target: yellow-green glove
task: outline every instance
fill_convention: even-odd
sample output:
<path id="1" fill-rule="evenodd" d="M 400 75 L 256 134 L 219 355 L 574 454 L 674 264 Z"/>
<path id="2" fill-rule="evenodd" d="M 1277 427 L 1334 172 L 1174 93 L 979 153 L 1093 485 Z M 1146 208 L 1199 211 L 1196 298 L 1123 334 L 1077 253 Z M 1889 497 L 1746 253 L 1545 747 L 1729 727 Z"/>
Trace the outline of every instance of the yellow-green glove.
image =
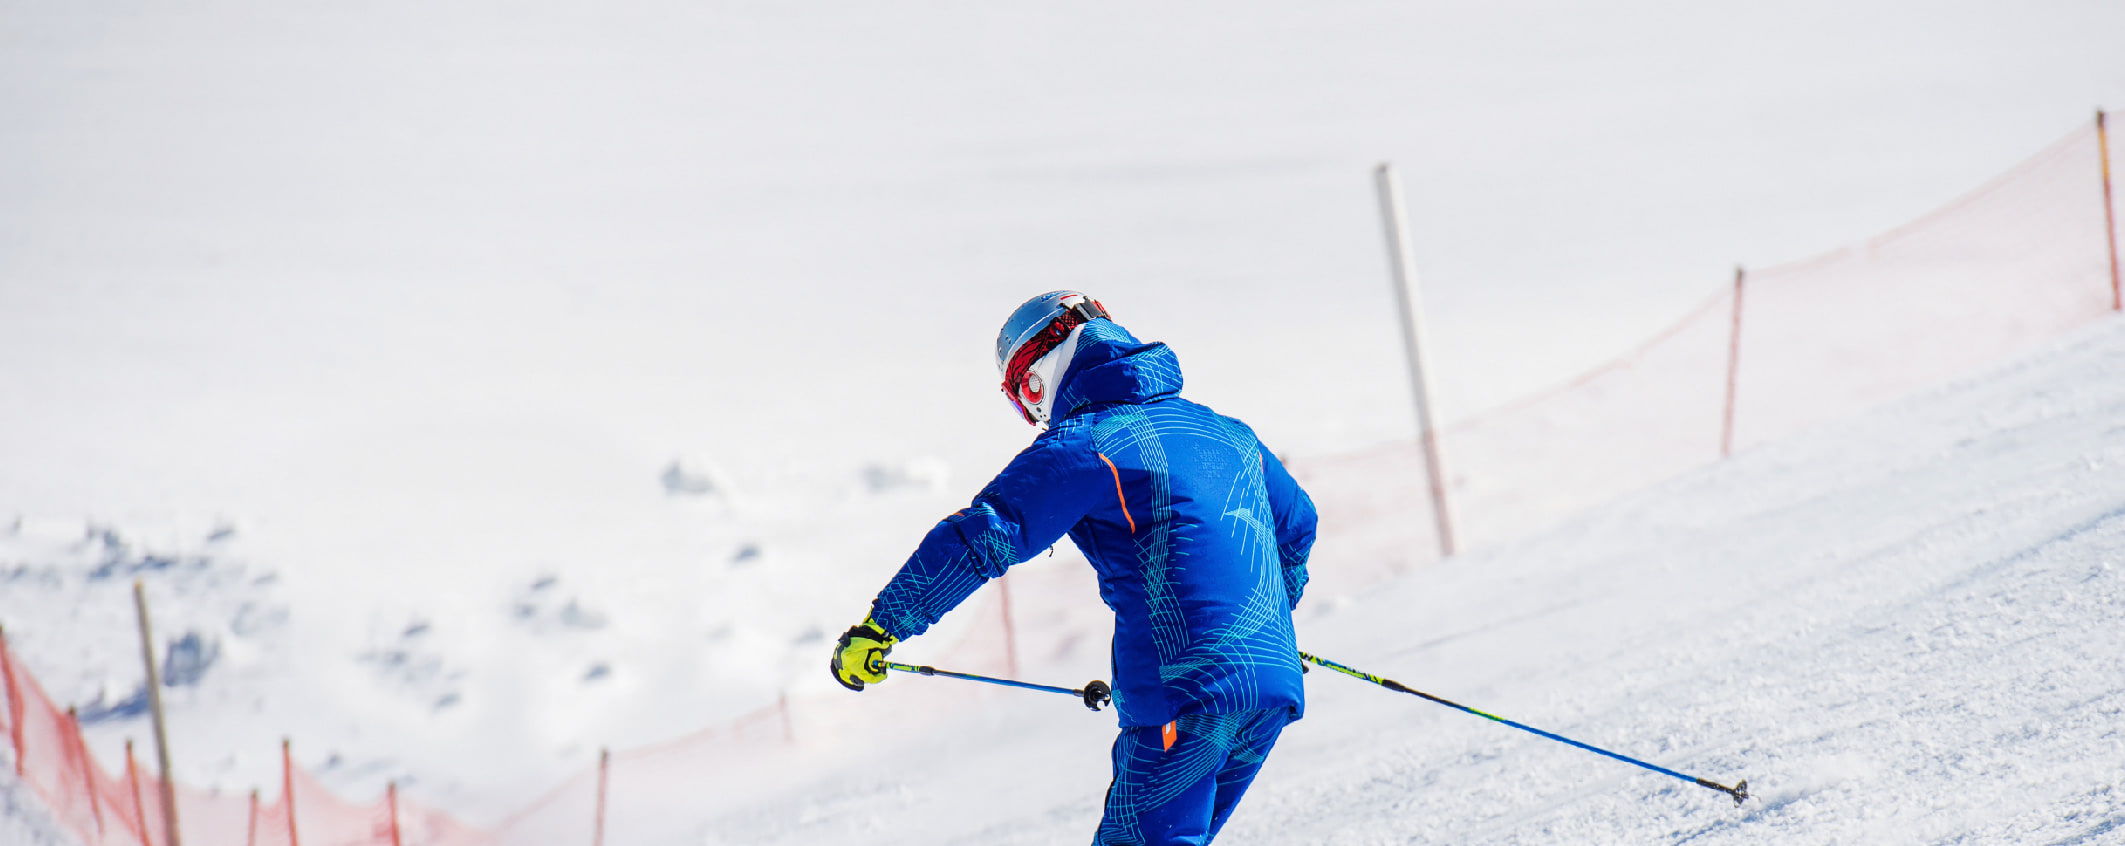
<path id="1" fill-rule="evenodd" d="M 867 617 L 864 622 L 849 629 L 838 640 L 829 666 L 837 682 L 853 691 L 862 691 L 867 684 L 882 683 L 886 678 L 885 657 L 898 641 Z"/>

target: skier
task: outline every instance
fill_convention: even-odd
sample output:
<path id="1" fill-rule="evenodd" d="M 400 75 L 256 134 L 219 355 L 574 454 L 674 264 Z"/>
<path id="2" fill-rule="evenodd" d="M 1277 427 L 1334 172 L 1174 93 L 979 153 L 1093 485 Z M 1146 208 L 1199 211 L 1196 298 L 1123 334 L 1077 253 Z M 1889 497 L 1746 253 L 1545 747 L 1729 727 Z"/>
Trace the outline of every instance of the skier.
<path id="1" fill-rule="evenodd" d="M 1054 291 L 1020 305 L 1004 324 L 995 350 L 1005 393 L 1026 421 L 1042 431 L 964 509 L 938 522 L 872 603 L 870 615 L 839 638 L 830 665 L 836 680 L 853 691 L 885 680 L 884 658 L 897 642 L 919 635 L 983 584 L 1068 535 L 1097 570 L 1101 597 L 1114 613 L 1112 698 L 1122 727 L 1112 750 L 1113 774 L 1095 844 L 1207 844 L 1223 826 L 1285 726 L 1303 716 L 1304 696 L 1291 615 L 1305 585 L 1316 520 L 1311 500 L 1247 426 L 1179 396 L 1182 381 L 1176 355 L 1162 343 L 1144 344 L 1109 319 L 1102 305 L 1077 291 Z"/>

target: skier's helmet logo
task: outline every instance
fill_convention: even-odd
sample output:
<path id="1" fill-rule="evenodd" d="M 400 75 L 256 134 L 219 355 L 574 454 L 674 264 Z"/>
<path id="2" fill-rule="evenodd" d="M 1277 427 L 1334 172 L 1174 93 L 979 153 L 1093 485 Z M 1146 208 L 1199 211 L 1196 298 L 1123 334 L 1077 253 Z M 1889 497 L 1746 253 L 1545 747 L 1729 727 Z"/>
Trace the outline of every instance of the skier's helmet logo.
<path id="1" fill-rule="evenodd" d="M 1104 306 L 1080 292 L 1065 290 L 1040 295 L 1019 306 L 1004 323 L 997 341 L 997 365 L 1003 378 L 1002 390 L 1022 417 L 1031 425 L 1044 426 L 1049 422 L 1055 392 L 1074 352 L 1074 344 L 1066 344 L 1081 325 L 1091 320 L 1109 318 Z"/>

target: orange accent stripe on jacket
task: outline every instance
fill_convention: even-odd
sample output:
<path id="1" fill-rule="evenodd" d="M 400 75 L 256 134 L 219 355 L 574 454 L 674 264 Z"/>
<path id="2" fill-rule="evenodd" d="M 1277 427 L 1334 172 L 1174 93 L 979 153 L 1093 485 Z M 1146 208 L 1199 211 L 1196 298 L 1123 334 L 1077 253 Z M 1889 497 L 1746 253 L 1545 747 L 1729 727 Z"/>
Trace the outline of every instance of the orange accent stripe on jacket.
<path id="1" fill-rule="evenodd" d="M 1119 475 L 1118 470 L 1111 460 L 1102 453 L 1096 453 L 1109 467 L 1114 476 L 1118 500 L 1130 527 L 1132 535 L 1136 530 L 1136 525 L 1129 511 Z"/>

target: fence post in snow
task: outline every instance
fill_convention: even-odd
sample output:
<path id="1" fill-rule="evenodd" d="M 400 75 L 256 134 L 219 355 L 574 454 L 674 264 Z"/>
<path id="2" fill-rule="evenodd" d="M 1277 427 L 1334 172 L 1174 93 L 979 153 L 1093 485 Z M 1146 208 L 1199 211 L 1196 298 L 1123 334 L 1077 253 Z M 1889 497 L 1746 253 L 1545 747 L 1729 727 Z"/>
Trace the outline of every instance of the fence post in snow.
<path id="1" fill-rule="evenodd" d="M 1375 172 L 1391 267 L 1393 273 L 1411 379 L 1420 441 L 1430 485 L 1435 523 L 1442 557 L 1451 557 L 1456 549 L 1446 485 L 1430 405 L 1430 392 L 1423 351 L 1422 311 L 1414 272 L 1409 238 L 1400 190 L 1391 163 L 1381 163 Z"/>
<path id="2" fill-rule="evenodd" d="M 77 707 L 69 706 L 67 713 L 69 726 L 74 744 L 73 752 L 81 762 L 83 781 L 88 793 L 92 815 L 99 841 L 103 836 L 104 830 L 99 799 L 92 767 L 80 726 Z"/>
<path id="3" fill-rule="evenodd" d="M 594 835 L 593 846 L 603 846 L 605 824 L 610 755 L 609 749 L 601 749 L 598 772 Z"/>
<path id="4" fill-rule="evenodd" d="M 255 788 L 250 791 L 249 802 L 249 811 L 247 829 L 246 846 L 256 846 L 257 840 L 257 830 L 259 815 L 259 791 Z"/>
<path id="5" fill-rule="evenodd" d="M 16 775 L 19 780 L 25 774 L 24 750 L 24 730 L 23 726 L 24 704 L 17 686 L 10 651 L 5 637 L 4 626 L 0 626 L 0 687 L 4 687 L 8 702 L 9 727 L 14 752 Z"/>
<path id="6" fill-rule="evenodd" d="M 139 783 L 137 759 L 134 753 L 133 741 L 129 738 L 126 742 L 127 777 L 135 804 L 136 817 L 135 822 L 142 846 L 150 846 L 148 830 L 145 815 L 145 807 Z"/>
<path id="7" fill-rule="evenodd" d="M 389 781 L 387 785 L 387 803 L 389 815 L 389 829 L 391 841 L 391 846 L 401 846 L 398 806 L 395 781 Z"/>
<path id="8" fill-rule="evenodd" d="M 2096 129 L 2100 160 L 2105 214 L 2105 233 L 2110 265 L 2110 274 L 2113 291 L 2113 311 L 2125 311 L 2125 290 L 2121 290 L 2113 195 L 2105 112 L 2098 108 L 2096 115 Z"/>
<path id="9" fill-rule="evenodd" d="M 1742 325 L 1745 270 L 1737 266 L 1733 284 L 1733 304 L 1729 354 L 1721 445 L 1721 458 L 1731 457 L 1733 441 L 1740 347 L 1740 337 Z"/>
<path id="10" fill-rule="evenodd" d="M 155 736 L 161 783 L 159 793 L 162 805 L 162 814 L 167 846 L 181 846 L 165 718 L 160 692 L 160 680 L 154 656 L 149 613 L 145 597 L 143 580 L 135 579 L 134 588 L 143 659 L 146 671 L 146 685 Z"/>
<path id="11" fill-rule="evenodd" d="M 293 794 L 291 742 L 289 738 L 283 737 L 283 804 L 287 807 L 289 846 L 300 846 L 297 831 L 297 811 L 295 799 Z"/>

